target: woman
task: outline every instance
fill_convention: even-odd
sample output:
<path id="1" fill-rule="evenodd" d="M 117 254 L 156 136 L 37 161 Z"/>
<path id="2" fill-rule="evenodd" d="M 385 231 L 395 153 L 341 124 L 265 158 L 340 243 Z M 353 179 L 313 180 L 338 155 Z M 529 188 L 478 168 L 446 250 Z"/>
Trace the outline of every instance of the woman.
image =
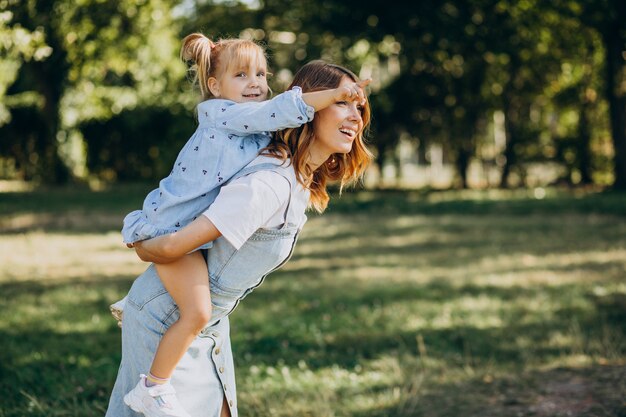
<path id="1" fill-rule="evenodd" d="M 299 127 L 278 132 L 268 147 L 250 164 L 224 185 L 215 201 L 203 215 L 176 234 L 162 236 L 139 243 L 135 248 L 142 261 L 163 263 L 171 262 L 207 242 L 214 241 L 214 247 L 206 254 L 212 298 L 212 307 L 219 317 L 229 314 L 246 295 L 262 283 L 265 276 L 285 263 L 292 253 L 298 234 L 306 220 L 305 208 L 310 205 L 320 212 L 326 208 L 329 199 L 326 187 L 328 180 L 339 180 L 342 186 L 359 178 L 371 160 L 371 155 L 364 145 L 363 132 L 370 120 L 370 110 L 363 91 L 357 86 L 358 78 L 346 68 L 314 60 L 302 67 L 296 74 L 290 87 L 299 86 L 305 92 L 345 87 L 354 100 L 340 101 L 316 113 L 313 120 Z M 162 335 L 178 318 L 178 309 L 151 265 L 134 283 L 128 295 L 122 330 L 122 360 L 107 412 L 108 417 L 136 416 L 124 403 L 121 398 L 134 387 L 138 374 L 146 372 Z M 195 339 L 174 372 L 171 383 L 186 411 L 193 417 L 237 416 L 233 360 L 230 345 L 228 316 L 216 322 L 210 322 Z M 164 401 L 171 393 L 163 392 Z"/>

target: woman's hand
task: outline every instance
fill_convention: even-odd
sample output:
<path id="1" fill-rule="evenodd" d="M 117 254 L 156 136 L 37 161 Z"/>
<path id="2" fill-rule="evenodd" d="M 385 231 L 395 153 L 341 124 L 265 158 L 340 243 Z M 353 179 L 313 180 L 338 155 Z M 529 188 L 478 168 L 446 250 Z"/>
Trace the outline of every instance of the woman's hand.
<path id="1" fill-rule="evenodd" d="M 178 259 L 197 248 L 220 237 L 221 233 L 206 216 L 202 215 L 195 220 L 177 232 L 161 236 L 135 243 L 133 246 L 137 254 L 142 261 L 164 264 L 172 262 Z"/>

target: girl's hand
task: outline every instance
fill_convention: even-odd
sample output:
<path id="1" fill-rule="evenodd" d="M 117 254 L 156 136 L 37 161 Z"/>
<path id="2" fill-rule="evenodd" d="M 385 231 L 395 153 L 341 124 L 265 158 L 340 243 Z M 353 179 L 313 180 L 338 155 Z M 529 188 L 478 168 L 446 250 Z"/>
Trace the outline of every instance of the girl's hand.
<path id="1" fill-rule="evenodd" d="M 335 98 L 336 102 L 343 101 L 357 102 L 361 105 L 365 105 L 366 101 L 366 96 L 364 88 L 371 83 L 372 79 L 366 79 L 358 82 L 352 83 L 348 85 L 337 88 Z"/>
<path id="2" fill-rule="evenodd" d="M 357 102 L 362 106 L 366 104 L 366 96 L 364 88 L 371 83 L 371 79 L 367 79 L 355 83 L 351 83 L 337 88 L 304 93 L 302 94 L 302 98 L 306 104 L 313 107 L 316 112 L 328 107 L 333 104 L 344 101 L 351 102 Z"/>
<path id="3" fill-rule="evenodd" d="M 159 264 L 166 264 L 175 261 L 176 259 L 169 258 L 161 256 L 149 250 L 144 243 L 145 241 L 134 242 L 133 247 L 137 255 L 142 261 L 147 262 L 151 262 Z"/>
<path id="4" fill-rule="evenodd" d="M 141 260 L 145 262 L 164 263 L 172 262 L 173 261 L 156 255 L 145 248 L 143 244 L 144 241 L 139 241 L 132 243 L 126 243 L 127 248 L 134 249 L 137 255 Z"/>
<path id="5" fill-rule="evenodd" d="M 130 248 L 134 248 L 137 255 L 142 261 L 149 262 L 149 254 L 144 250 L 142 244 L 141 246 L 141 242 L 137 242 L 131 246 L 128 247 Z"/>

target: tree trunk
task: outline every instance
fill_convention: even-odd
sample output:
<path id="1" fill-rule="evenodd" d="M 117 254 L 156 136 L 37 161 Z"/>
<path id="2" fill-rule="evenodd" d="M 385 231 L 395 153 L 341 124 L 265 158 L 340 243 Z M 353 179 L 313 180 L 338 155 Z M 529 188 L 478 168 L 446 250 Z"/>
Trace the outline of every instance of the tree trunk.
<path id="1" fill-rule="evenodd" d="M 516 162 L 515 146 L 517 142 L 517 138 L 515 124 L 518 117 L 513 104 L 510 102 L 515 99 L 506 99 L 504 111 L 505 117 L 504 121 L 505 139 L 506 140 L 504 154 L 505 159 L 500 181 L 500 188 L 508 188 L 508 182 L 511 171 Z"/>
<path id="2" fill-rule="evenodd" d="M 44 99 L 44 105 L 40 112 L 40 117 L 44 127 L 37 140 L 36 151 L 39 157 L 37 169 L 39 179 L 44 183 L 53 184 L 59 184 L 66 183 L 70 176 L 69 170 L 59 155 L 59 142 L 57 138 L 60 125 L 60 104 L 66 83 L 67 69 L 66 54 L 54 37 L 50 37 L 49 41 L 55 52 L 47 60 L 40 62 L 35 61 L 27 64 L 32 77 L 36 84 L 38 90 Z"/>
<path id="3" fill-rule="evenodd" d="M 580 180 L 581 184 L 592 184 L 591 165 L 591 152 L 590 145 L 591 137 L 589 117 L 589 113 L 591 105 L 589 99 L 583 97 L 583 100 L 579 117 L 577 149 L 578 168 L 581 176 Z"/>
<path id="4" fill-rule="evenodd" d="M 626 40 L 622 34 L 626 29 L 622 26 L 626 25 L 626 6 L 619 1 L 615 1 L 616 15 L 608 28 L 602 32 L 606 51 L 607 85 L 607 98 L 609 103 L 611 131 L 615 153 L 614 164 L 614 172 L 615 180 L 613 185 L 615 189 L 626 190 L 626 87 L 626 63 L 622 54 Z"/>
<path id="5" fill-rule="evenodd" d="M 457 154 L 456 163 L 456 168 L 458 172 L 461 182 L 461 188 L 464 189 L 470 188 L 468 186 L 468 173 L 469 163 L 471 156 L 471 152 L 469 152 L 465 149 L 461 148 Z"/>
<path id="6" fill-rule="evenodd" d="M 478 113 L 471 111 L 468 112 L 467 125 L 463 132 L 458 132 L 459 137 L 466 137 L 460 143 L 457 150 L 455 165 L 461 180 L 461 187 L 468 190 L 469 186 L 468 178 L 471 159 L 476 155 L 476 137 L 479 130 L 480 117 Z"/>
<path id="7" fill-rule="evenodd" d="M 388 143 L 383 137 L 378 137 L 375 144 L 377 151 L 374 162 L 378 169 L 379 173 L 378 186 L 381 187 L 383 183 L 383 172 L 387 149 L 388 147 Z"/>

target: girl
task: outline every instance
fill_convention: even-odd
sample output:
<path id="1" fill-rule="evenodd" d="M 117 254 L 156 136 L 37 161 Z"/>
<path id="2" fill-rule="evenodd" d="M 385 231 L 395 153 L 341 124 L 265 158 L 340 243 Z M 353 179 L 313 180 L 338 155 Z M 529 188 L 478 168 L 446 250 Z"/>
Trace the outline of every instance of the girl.
<path id="1" fill-rule="evenodd" d="M 353 83 L 337 88 L 303 94 L 300 88 L 296 87 L 268 101 L 267 68 L 264 50 L 251 41 L 232 39 L 213 43 L 201 34 L 194 34 L 184 38 L 181 58 L 195 62 L 196 78 L 205 101 L 198 105 L 199 127 L 181 151 L 169 176 L 160 182 L 160 186 L 146 197 L 142 210 L 132 212 L 124 220 L 123 237 L 128 246 L 132 247 L 140 241 L 175 232 L 197 219 L 209 206 L 218 194 L 220 185 L 226 182 L 257 155 L 258 151 L 269 143 L 268 131 L 297 127 L 312 120 L 314 112 L 328 107 L 338 101 L 364 103 L 366 99 L 362 88 L 369 82 Z M 177 364 L 199 332 L 210 322 L 214 323 L 228 313 L 222 310 L 212 311 L 211 294 L 205 259 L 197 249 L 211 247 L 210 243 L 200 242 L 196 248 L 190 248 L 185 256 L 157 261 L 155 268 L 165 288 L 178 306 L 180 316 L 176 322 L 163 334 L 147 376 L 141 376 L 135 388 L 124 397 L 124 402 L 134 410 L 149 416 L 189 416 L 174 395 L 169 380 Z M 254 214 L 259 217 L 265 216 L 269 206 L 261 205 Z M 344 126 L 342 135 L 353 136 L 355 132 Z M 233 204 L 246 206 L 250 202 L 243 198 Z"/>

